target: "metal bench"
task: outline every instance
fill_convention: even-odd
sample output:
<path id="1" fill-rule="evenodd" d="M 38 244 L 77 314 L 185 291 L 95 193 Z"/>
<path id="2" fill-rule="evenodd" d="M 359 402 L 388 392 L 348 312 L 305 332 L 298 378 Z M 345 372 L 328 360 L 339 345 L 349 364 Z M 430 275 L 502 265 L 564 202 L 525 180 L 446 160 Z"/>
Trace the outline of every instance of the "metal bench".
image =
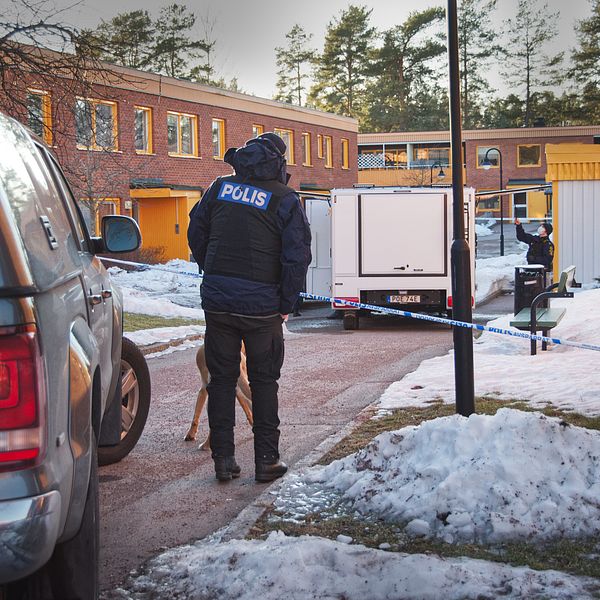
<path id="1" fill-rule="evenodd" d="M 576 283 L 574 279 L 576 267 L 571 266 L 561 272 L 559 282 L 547 287 L 545 291 L 535 297 L 530 308 L 524 308 L 511 320 L 510 325 L 521 330 L 529 330 L 532 335 L 541 329 L 543 336 L 547 336 L 549 331 L 558 325 L 566 313 L 566 308 L 537 308 L 541 303 L 552 298 L 571 298 L 575 295 L 567 289 L 571 287 L 581 287 L 581 284 Z M 537 340 L 531 339 L 531 355 L 537 355 Z M 547 343 L 542 340 L 542 350 L 547 350 Z"/>

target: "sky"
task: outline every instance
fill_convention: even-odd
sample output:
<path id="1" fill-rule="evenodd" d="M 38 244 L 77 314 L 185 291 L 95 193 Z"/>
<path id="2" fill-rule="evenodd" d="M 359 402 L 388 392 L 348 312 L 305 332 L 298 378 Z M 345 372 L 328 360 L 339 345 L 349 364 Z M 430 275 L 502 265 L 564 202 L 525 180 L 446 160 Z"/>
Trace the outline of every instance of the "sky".
<path id="1" fill-rule="evenodd" d="M 285 35 L 294 24 L 299 24 L 308 32 L 313 34 L 314 47 L 321 50 L 328 23 L 350 4 L 347 0 L 205 0 L 177 0 L 189 7 L 200 20 L 207 16 L 215 22 L 214 33 L 217 41 L 215 66 L 218 75 L 230 79 L 237 76 L 239 85 L 245 92 L 269 98 L 275 93 L 276 69 L 274 47 L 285 45 Z M 91 28 L 119 13 L 139 9 L 147 9 L 153 15 L 158 15 L 160 7 L 168 4 L 170 0 L 83 0 L 65 11 L 64 19 L 75 26 Z M 354 4 L 363 5 L 373 9 L 371 22 L 380 31 L 402 23 L 410 12 L 433 6 L 447 6 L 446 2 L 439 0 L 355 0 Z M 576 44 L 574 29 L 575 22 L 590 15 L 590 0 L 547 0 L 551 11 L 561 10 L 562 14 L 559 23 L 560 32 L 552 47 L 553 51 L 568 50 Z M 499 0 L 493 21 L 500 27 L 502 20 L 515 15 L 517 0 Z M 58 9 L 70 6 L 77 0 L 53 0 Z M 0 0 L 0 7 L 15 1 Z M 491 81 L 494 86 L 501 87 L 501 81 Z M 201 25 L 197 23 L 198 34 L 201 34 Z"/>

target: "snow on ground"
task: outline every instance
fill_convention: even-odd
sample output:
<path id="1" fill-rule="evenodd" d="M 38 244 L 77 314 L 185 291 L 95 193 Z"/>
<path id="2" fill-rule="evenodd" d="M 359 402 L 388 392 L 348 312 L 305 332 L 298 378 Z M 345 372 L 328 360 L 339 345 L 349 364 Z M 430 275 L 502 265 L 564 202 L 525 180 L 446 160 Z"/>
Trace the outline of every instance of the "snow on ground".
<path id="1" fill-rule="evenodd" d="M 464 558 L 445 559 L 429 555 L 412 555 L 393 553 L 307 536 L 292 539 L 278 532 L 271 534 L 266 541 L 232 541 L 222 544 L 203 542 L 169 551 L 152 561 L 147 574 L 133 581 L 127 590 L 121 589 L 110 594 L 109 599 L 142 600 L 164 598 L 238 600 L 277 600 L 284 598 L 291 600 L 323 599 L 370 600 L 454 600 L 494 598 L 563 599 L 591 600 L 600 589 L 598 581 L 590 578 L 576 577 L 555 571 L 537 571 L 524 567 L 517 568 L 502 564 Z"/>
<path id="2" fill-rule="evenodd" d="M 482 303 L 504 291 L 510 291 L 514 289 L 514 277 L 515 267 L 521 265 L 526 264 L 525 254 L 511 254 L 503 256 L 481 259 L 476 260 L 476 303 Z"/>
<path id="3" fill-rule="evenodd" d="M 298 518 L 314 509 L 313 492 L 321 511 L 324 491 L 331 490 L 338 494 L 347 515 L 355 513 L 406 524 L 406 532 L 412 535 L 440 538 L 448 543 L 472 542 L 485 544 L 511 541 L 592 536 L 600 532 L 600 436 L 598 432 L 564 424 L 559 419 L 505 408 L 494 415 L 451 416 L 424 422 L 420 425 L 382 434 L 361 451 L 323 467 L 317 467 L 287 478 L 276 501 L 276 507 L 286 516 Z"/>
<path id="4" fill-rule="evenodd" d="M 139 346 L 145 346 L 157 343 L 165 343 L 194 335 L 200 335 L 205 333 L 205 326 L 192 325 L 194 326 L 161 327 L 131 332 L 125 332 L 125 336 Z"/>
<path id="5" fill-rule="evenodd" d="M 198 274 L 197 264 L 177 259 L 162 265 L 154 265 L 157 269 L 151 268 L 141 271 L 127 271 L 115 266 L 109 269 L 112 278 L 121 289 L 124 299 L 124 308 L 126 312 L 168 317 L 185 317 L 203 319 L 204 314 L 200 307 L 200 296 L 199 291 L 200 279 L 190 276 L 184 273 Z M 169 269 L 168 273 L 159 269 Z"/>
<path id="6" fill-rule="evenodd" d="M 482 223 L 475 223 L 476 232 L 477 237 L 484 237 L 489 236 L 493 234 L 491 227 L 496 224 L 496 219 L 488 219 Z"/>
<path id="7" fill-rule="evenodd" d="M 524 400 L 536 407 L 543 407 L 549 404 L 558 408 L 592 416 L 600 415 L 600 370 L 598 364 L 600 353 L 556 344 L 543 353 L 538 342 L 538 355 L 530 356 L 530 345 L 528 340 L 485 332 L 474 344 L 475 390 L 476 396 L 488 396 L 506 400 Z M 424 361 L 417 370 L 391 385 L 384 393 L 380 401 L 381 409 L 426 405 L 434 399 L 453 404 L 455 398 L 454 385 L 454 353 Z M 600 345 L 600 289 L 577 292 L 574 298 L 552 300 L 552 307 L 564 307 L 568 310 L 562 321 L 552 332 L 552 337 Z M 510 316 L 504 316 L 487 325 L 509 329 Z"/>

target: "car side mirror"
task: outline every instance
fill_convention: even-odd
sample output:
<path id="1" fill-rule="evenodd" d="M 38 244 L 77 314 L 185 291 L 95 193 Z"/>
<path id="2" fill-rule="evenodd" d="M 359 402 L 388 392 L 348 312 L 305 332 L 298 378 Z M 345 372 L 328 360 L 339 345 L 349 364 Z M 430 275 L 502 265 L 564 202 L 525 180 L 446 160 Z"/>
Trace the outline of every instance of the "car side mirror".
<path id="1" fill-rule="evenodd" d="M 102 234 L 103 244 L 106 252 L 115 253 L 131 252 L 138 249 L 142 242 L 140 229 L 136 221 L 130 217 L 118 215 L 109 215 L 102 218 Z"/>

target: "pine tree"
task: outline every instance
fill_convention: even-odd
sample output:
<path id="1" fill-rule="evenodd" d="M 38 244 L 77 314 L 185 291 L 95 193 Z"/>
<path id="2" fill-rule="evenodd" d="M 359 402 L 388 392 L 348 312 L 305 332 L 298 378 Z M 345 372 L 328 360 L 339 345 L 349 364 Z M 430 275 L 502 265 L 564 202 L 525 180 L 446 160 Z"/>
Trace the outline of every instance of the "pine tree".
<path id="1" fill-rule="evenodd" d="M 540 6 L 538 2 L 531 2 L 531 0 L 519 0 L 516 18 L 506 20 L 506 28 L 507 39 L 504 52 L 506 57 L 505 63 L 507 68 L 504 73 L 509 82 L 523 90 L 523 126 L 530 127 L 533 119 L 532 102 L 533 93 L 541 88 L 546 87 L 558 82 L 559 76 L 557 69 L 563 58 L 563 52 L 550 56 L 543 53 L 544 45 L 557 35 L 558 13 L 550 13 L 546 3 Z"/>
<path id="2" fill-rule="evenodd" d="M 191 39 L 189 34 L 196 22 L 196 17 L 186 6 L 174 3 L 162 8 L 155 24 L 156 31 L 154 49 L 153 64 L 158 71 L 172 77 L 183 77 L 188 75 L 189 63 L 207 53 L 209 49 L 204 41 Z"/>
<path id="3" fill-rule="evenodd" d="M 276 63 L 278 67 L 277 92 L 275 99 L 296 104 L 301 106 L 303 94 L 305 87 L 303 82 L 308 76 L 305 71 L 305 65 L 312 62 L 315 56 L 315 51 L 308 46 L 313 34 L 307 34 L 301 26 L 296 24 L 286 35 L 287 47 L 276 47 Z"/>
<path id="4" fill-rule="evenodd" d="M 369 23 L 372 10 L 350 4 L 347 10 L 341 12 L 339 17 L 328 23 L 323 52 L 316 60 L 315 78 L 316 82 L 310 91 L 309 101 L 319 108 L 344 115 L 356 117 L 360 115 L 362 110 L 361 96 L 364 92 L 369 70 L 370 56 L 376 31 Z"/>
<path id="5" fill-rule="evenodd" d="M 152 59 L 152 41 L 154 29 L 150 15 L 147 10 L 137 10 L 116 15 L 109 22 L 104 22 L 91 34 L 95 36 L 102 48 L 101 58 L 120 65 L 135 68 L 145 68 Z"/>
<path id="6" fill-rule="evenodd" d="M 430 8 L 422 11 L 412 12 L 404 23 L 383 33 L 383 46 L 374 52 L 371 71 L 375 78 L 368 89 L 369 107 L 366 123 L 370 129 L 377 131 L 415 130 L 420 128 L 427 119 L 422 109 L 427 105 L 433 107 L 436 103 L 431 93 L 431 80 L 436 72 L 434 60 L 446 52 L 446 45 L 440 42 L 441 31 L 436 34 L 432 29 L 443 21 L 445 13 L 442 8 Z"/>
<path id="7" fill-rule="evenodd" d="M 497 34 L 491 24 L 490 15 L 496 6 L 496 0 L 462 0 L 458 12 L 460 73 L 461 91 L 461 105 L 463 125 L 466 129 L 471 129 L 481 125 L 481 96 L 490 90 L 489 84 L 484 74 L 489 65 L 489 59 L 498 54 L 500 49 L 497 40 Z"/>
<path id="8" fill-rule="evenodd" d="M 580 93 L 581 111 L 587 118 L 584 124 L 597 123 L 600 119 L 600 0 L 592 0 L 591 16 L 579 22 L 576 27 L 578 42 L 578 46 L 572 53 L 573 67 L 569 73 L 570 77 L 582 88 Z"/>

